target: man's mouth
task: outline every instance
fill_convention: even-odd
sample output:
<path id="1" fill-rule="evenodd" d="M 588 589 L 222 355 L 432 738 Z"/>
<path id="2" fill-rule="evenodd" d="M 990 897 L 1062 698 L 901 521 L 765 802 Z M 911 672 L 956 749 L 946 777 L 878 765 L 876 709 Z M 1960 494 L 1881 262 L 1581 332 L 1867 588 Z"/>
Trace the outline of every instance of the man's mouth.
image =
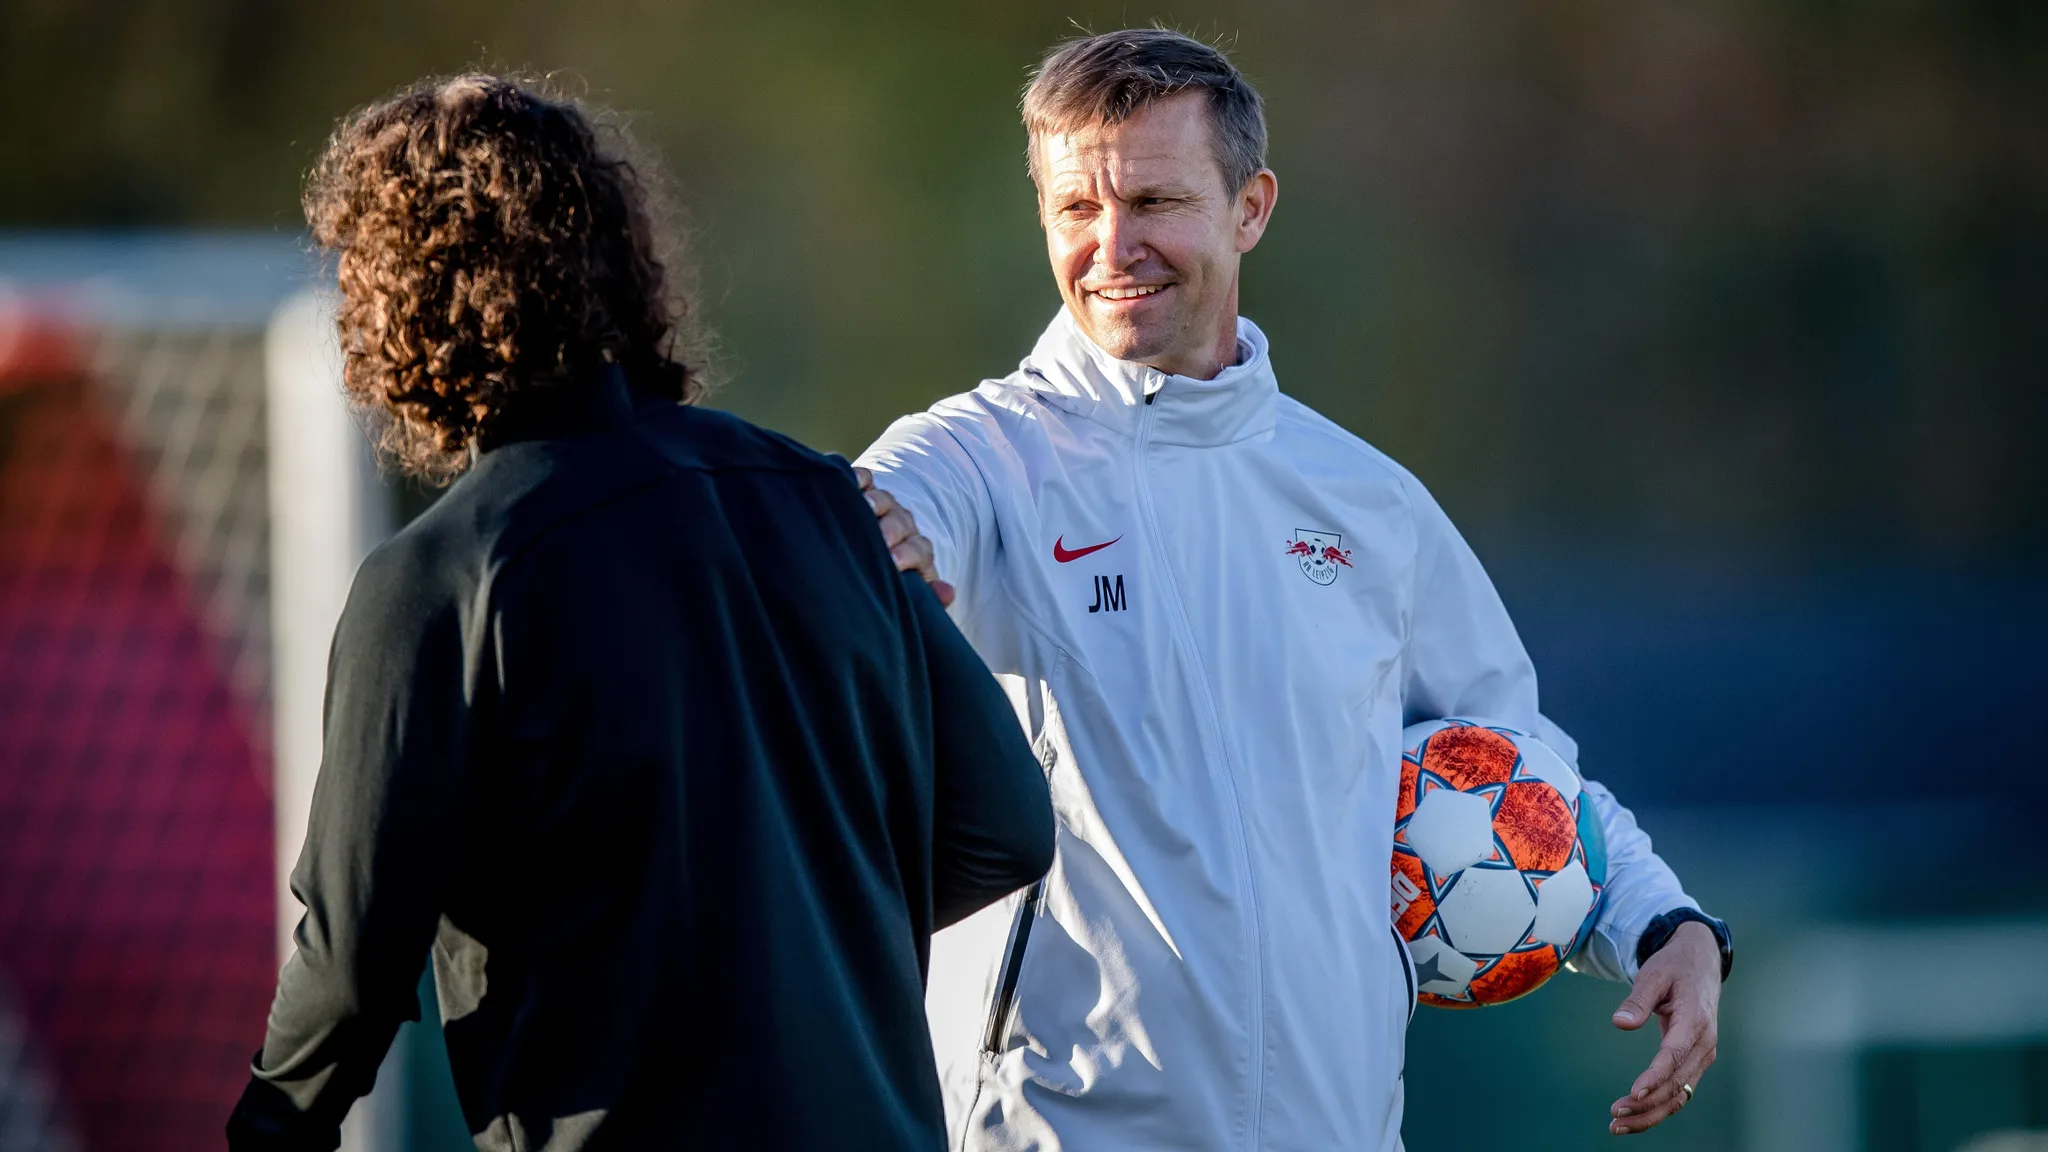
<path id="1" fill-rule="evenodd" d="M 1098 288 L 1090 290 L 1092 294 L 1106 300 L 1117 301 L 1135 300 L 1160 293 L 1171 285 L 1161 284 L 1159 285 L 1136 285 Z"/>

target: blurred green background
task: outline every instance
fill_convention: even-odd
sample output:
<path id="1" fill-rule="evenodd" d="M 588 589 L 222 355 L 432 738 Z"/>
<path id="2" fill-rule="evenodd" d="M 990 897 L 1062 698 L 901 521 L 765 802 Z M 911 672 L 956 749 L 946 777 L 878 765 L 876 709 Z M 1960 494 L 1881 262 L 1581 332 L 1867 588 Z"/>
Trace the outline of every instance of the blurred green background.
<path id="1" fill-rule="evenodd" d="M 417 77 L 475 66 L 533 71 L 624 115 L 679 193 L 725 407 L 850 455 L 901 414 L 1011 369 L 1059 304 L 1043 259 L 1014 107 L 1027 70 L 1054 39 L 1154 19 L 1221 42 L 1266 95 L 1282 195 L 1272 232 L 1247 263 L 1243 309 L 1271 335 L 1283 388 L 1395 455 L 1429 483 L 1493 569 L 1546 678 L 1546 705 L 1584 744 L 1587 768 L 1634 804 L 1697 896 L 1737 921 L 1746 956 L 1730 992 L 1724 1060 L 1687 1116 L 1646 1140 L 1666 1149 L 1748 1147 L 1772 1128 L 1770 1059 L 1801 1060 L 1755 1038 L 1837 974 L 1799 968 L 1827 924 L 1912 933 L 2048 915 L 2037 859 L 2048 761 L 2023 732 L 2043 715 L 2048 471 L 2048 5 L 2035 0 L 1752 0 L 1191 4 L 571 3 L 0 0 L 0 229 L 226 228 L 296 234 L 298 182 L 338 116 Z M 1411 1049 L 1409 1149 L 1584 1149 L 1654 1045 L 1606 1025 L 1621 989 L 1571 978 L 1518 1005 L 1480 1014 L 1421 1013 Z M 1960 1026 L 1857 1046 L 1851 1065 L 1861 1146 L 1946 1151 L 1989 1129 L 2048 1127 L 2048 1038 Z M 2027 973 L 1972 974 L 1995 999 Z M 1978 995 L 1930 970 L 1929 995 Z M 1939 854 L 1967 844 L 1968 868 Z"/>
<path id="2" fill-rule="evenodd" d="M 1014 105 L 1026 70 L 1057 37 L 1156 19 L 1223 41 L 1268 97 L 1282 207 L 1248 272 L 1244 308 L 1273 335 L 1284 387 L 1409 462 L 1462 519 L 1533 536 L 1802 555 L 2037 556 L 2042 546 L 2048 339 L 2048 150 L 2043 144 L 2048 7 L 2033 0 L 1713 0 L 1707 3 L 1157 3 L 575 3 L 4 0 L 0 24 L 0 226 L 220 225 L 296 230 L 298 181 L 338 115 L 423 75 L 475 66 L 529 68 L 622 112 L 667 165 L 695 228 L 703 313 L 719 337 L 728 406 L 840 451 L 862 447 L 890 417 L 1011 367 L 1058 304 L 1041 258 Z"/>

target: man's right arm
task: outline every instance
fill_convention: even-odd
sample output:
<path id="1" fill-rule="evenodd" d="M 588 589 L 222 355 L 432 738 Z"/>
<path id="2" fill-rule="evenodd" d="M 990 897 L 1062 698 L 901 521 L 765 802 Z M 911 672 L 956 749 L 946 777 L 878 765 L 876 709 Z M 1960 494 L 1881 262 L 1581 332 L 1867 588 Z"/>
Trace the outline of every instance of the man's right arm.
<path id="1" fill-rule="evenodd" d="M 1054 822 L 1048 785 L 1005 694 L 930 592 L 915 586 L 907 588 L 926 658 L 933 720 L 934 802 L 933 883 L 934 927 L 944 928 L 1043 876 L 1053 861 Z M 907 572 L 902 579 L 914 585 L 922 579 Z"/>
<path id="2" fill-rule="evenodd" d="M 456 611 L 418 566 L 389 550 L 374 554 L 359 570 L 337 628 L 330 661 L 324 720 L 324 748 L 302 854 L 290 886 L 306 910 L 294 933 L 296 949 L 281 970 L 264 1040 L 249 1082 L 227 1125 L 230 1149 L 324 1152 L 337 1146 L 341 1121 L 355 1099 L 369 1091 L 399 1024 L 419 1017 L 418 984 L 441 913 L 443 889 L 462 850 L 469 764 L 469 718 L 463 647 Z"/>

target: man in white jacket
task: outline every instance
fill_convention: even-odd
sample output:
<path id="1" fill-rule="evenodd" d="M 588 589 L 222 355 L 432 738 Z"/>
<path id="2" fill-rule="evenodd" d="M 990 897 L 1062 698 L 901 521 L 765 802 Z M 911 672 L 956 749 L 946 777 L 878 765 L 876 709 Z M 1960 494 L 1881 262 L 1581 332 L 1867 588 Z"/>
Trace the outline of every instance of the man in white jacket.
<path id="1" fill-rule="evenodd" d="M 1390 925 L 1389 869 L 1403 725 L 1438 716 L 1479 716 L 1532 732 L 1575 764 L 1576 744 L 1539 712 L 1534 672 L 1502 604 L 1469 548 L 1419 482 L 1380 452 L 1280 392 L 1264 334 L 1237 313 L 1240 258 L 1258 243 L 1277 201 L 1259 96 L 1218 51 L 1172 32 L 1125 30 L 1066 43 L 1042 64 L 1024 99 L 1030 165 L 1063 309 L 1016 372 L 897 422 L 865 455 L 875 505 L 900 562 L 943 580 L 956 621 L 1012 692 L 1047 773 L 1059 822 L 1056 864 L 1045 882 L 1008 903 L 1002 928 L 935 949 L 931 1008 L 955 1149 L 1398 1149 L 1404 1044 L 1418 976 Z M 1611 855 L 1602 913 L 1576 967 L 1635 985 L 1613 1019 L 1623 1029 L 1660 1017 L 1665 1039 L 1651 1065 L 1612 1108 L 1611 1131 L 1642 1132 L 1684 1107 L 1714 1055 L 1720 985 L 1730 956 L 1725 926 L 1701 914 L 1613 795 L 1588 780 Z M 1455 979 L 1426 968 L 1422 989 L 1455 993 Z M 966 987 L 968 1026 L 945 990 Z"/>

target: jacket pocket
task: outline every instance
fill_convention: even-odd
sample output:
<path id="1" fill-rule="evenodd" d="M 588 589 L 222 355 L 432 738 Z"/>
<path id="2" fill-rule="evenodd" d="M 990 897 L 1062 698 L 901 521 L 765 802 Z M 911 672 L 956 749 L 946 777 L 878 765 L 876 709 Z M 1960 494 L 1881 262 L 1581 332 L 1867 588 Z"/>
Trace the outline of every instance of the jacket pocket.
<path id="1" fill-rule="evenodd" d="M 996 990 L 991 1002 L 983 1039 L 983 1052 L 988 1055 L 998 1055 L 1002 1053 L 1015 1003 L 1025 953 L 1033 922 L 1045 891 L 1045 881 L 1041 879 L 1027 889 L 1018 905 L 999 971 Z"/>

